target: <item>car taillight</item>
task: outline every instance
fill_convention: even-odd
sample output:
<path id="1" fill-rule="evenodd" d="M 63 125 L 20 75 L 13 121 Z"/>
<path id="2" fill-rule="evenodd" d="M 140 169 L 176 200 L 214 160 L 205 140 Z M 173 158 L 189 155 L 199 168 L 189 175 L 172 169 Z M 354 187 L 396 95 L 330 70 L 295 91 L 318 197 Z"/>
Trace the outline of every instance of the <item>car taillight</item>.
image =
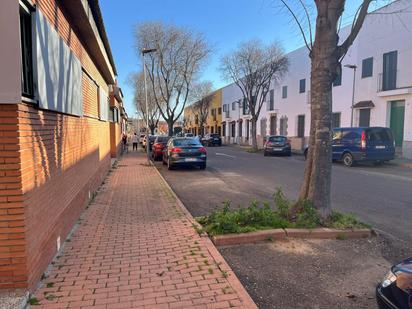
<path id="1" fill-rule="evenodd" d="M 182 149 L 178 147 L 175 147 L 171 149 L 171 152 L 175 154 L 177 153 L 181 153 L 182 151 Z"/>
<path id="2" fill-rule="evenodd" d="M 203 147 L 202 146 L 199 150 L 199 152 L 207 154 L 206 153 L 206 149 Z"/>
<path id="3" fill-rule="evenodd" d="M 363 131 L 361 137 L 361 149 L 364 150 L 366 149 L 366 133 L 367 132 Z"/>

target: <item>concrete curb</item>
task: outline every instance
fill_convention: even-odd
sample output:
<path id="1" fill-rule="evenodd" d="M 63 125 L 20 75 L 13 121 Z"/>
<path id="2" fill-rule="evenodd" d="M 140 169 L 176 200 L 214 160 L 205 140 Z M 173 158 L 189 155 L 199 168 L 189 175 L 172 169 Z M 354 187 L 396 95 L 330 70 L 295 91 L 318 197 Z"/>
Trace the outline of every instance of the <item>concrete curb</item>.
<path id="1" fill-rule="evenodd" d="M 347 229 L 343 230 L 324 228 L 316 228 L 314 229 L 273 229 L 254 232 L 235 234 L 231 234 L 212 236 L 211 239 L 216 246 L 235 245 L 260 242 L 265 241 L 280 240 L 284 240 L 288 238 L 322 239 L 348 239 L 369 238 L 377 234 L 371 229 Z"/>
<path id="2" fill-rule="evenodd" d="M 241 300 L 244 308 L 251 309 L 259 309 L 255 303 L 239 280 L 236 275 L 227 263 L 217 249 L 209 237 L 205 233 L 201 238 L 205 247 L 216 262 L 222 272 L 226 273 L 227 277 L 226 278 L 229 283 L 236 292 Z M 150 163 L 155 170 L 166 186 L 170 191 L 176 200 L 179 207 L 183 212 L 187 218 L 190 223 L 194 226 L 201 228 L 201 226 L 193 217 L 176 194 L 169 184 L 156 167 L 152 161 Z"/>

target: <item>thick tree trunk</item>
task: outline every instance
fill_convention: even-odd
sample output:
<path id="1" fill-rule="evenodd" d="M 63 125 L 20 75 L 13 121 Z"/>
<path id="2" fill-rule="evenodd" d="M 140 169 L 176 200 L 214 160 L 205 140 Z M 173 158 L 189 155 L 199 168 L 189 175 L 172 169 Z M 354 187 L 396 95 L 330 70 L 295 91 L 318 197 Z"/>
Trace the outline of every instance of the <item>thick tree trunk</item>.
<path id="1" fill-rule="evenodd" d="M 167 121 L 168 127 L 168 136 L 173 136 L 173 127 L 174 123 L 172 119 L 168 119 Z"/>
<path id="2" fill-rule="evenodd" d="M 331 195 L 330 191 L 331 185 L 332 160 L 331 149 L 331 129 L 332 107 L 332 83 L 337 74 L 337 70 L 339 66 L 338 52 L 337 48 L 338 38 L 336 25 L 342 12 L 339 11 L 339 7 L 329 8 L 327 2 L 323 2 L 322 4 L 318 4 L 318 13 L 316 29 L 316 36 L 311 55 L 312 60 L 311 73 L 311 125 L 310 132 L 309 149 L 304 176 L 304 181 L 301 188 L 299 200 L 301 201 L 306 200 L 311 201 L 323 218 L 327 218 L 331 213 Z M 341 5 L 343 11 L 343 2 L 342 0 Z"/>
<path id="3" fill-rule="evenodd" d="M 252 117 L 251 122 L 251 132 L 252 144 L 252 148 L 255 152 L 256 151 L 258 150 L 257 139 L 257 121 L 256 117 Z"/>
<path id="4" fill-rule="evenodd" d="M 149 129 L 150 128 L 151 135 L 154 135 L 156 126 L 154 125 L 150 125 Z"/>

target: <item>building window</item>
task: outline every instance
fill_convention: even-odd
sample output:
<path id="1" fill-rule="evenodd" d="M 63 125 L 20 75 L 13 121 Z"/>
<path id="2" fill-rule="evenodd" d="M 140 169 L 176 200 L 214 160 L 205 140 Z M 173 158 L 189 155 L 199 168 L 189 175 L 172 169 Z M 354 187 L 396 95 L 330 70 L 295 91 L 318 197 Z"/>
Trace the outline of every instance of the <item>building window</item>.
<path id="1" fill-rule="evenodd" d="M 260 125 L 261 133 L 261 137 L 265 138 L 266 136 L 267 124 L 267 120 L 265 119 L 261 119 Z"/>
<path id="2" fill-rule="evenodd" d="M 282 89 L 282 97 L 283 99 L 287 98 L 287 86 L 283 86 Z"/>
<path id="3" fill-rule="evenodd" d="M 233 122 L 231 124 L 231 137 L 233 137 L 234 139 L 235 135 L 235 128 L 236 124 L 237 123 Z"/>
<path id="4" fill-rule="evenodd" d="M 306 79 L 301 79 L 299 82 L 299 93 L 303 93 L 307 90 L 305 89 L 306 87 Z"/>
<path id="5" fill-rule="evenodd" d="M 280 135 L 287 136 L 288 132 L 287 134 L 287 121 L 288 121 L 287 117 L 282 117 L 280 120 Z"/>
<path id="6" fill-rule="evenodd" d="M 383 91 L 396 89 L 397 79 L 397 51 L 394 51 L 386 53 L 383 56 L 383 64 L 382 85 L 382 89 Z"/>
<path id="7" fill-rule="evenodd" d="M 218 109 L 218 115 L 221 115 L 222 113 L 222 109 L 220 106 Z"/>
<path id="8" fill-rule="evenodd" d="M 333 113 L 332 116 L 332 128 L 337 128 L 341 126 L 341 113 L 339 112 L 337 113 Z"/>
<path id="9" fill-rule="evenodd" d="M 272 89 L 271 91 L 270 89 L 269 96 L 269 109 L 267 110 L 273 111 L 274 109 L 274 89 Z"/>
<path id="10" fill-rule="evenodd" d="M 242 130 L 243 132 L 242 123 L 244 122 L 240 121 L 239 120 L 238 127 L 238 136 L 241 137 L 242 137 Z"/>
<path id="11" fill-rule="evenodd" d="M 367 58 L 362 61 L 362 78 L 371 77 L 373 74 L 373 57 L 369 57 L 371 58 Z"/>
<path id="12" fill-rule="evenodd" d="M 33 76 L 33 63 L 32 54 L 33 50 L 32 41 L 32 22 L 31 13 L 28 7 L 21 4 L 20 7 L 20 28 L 21 50 L 22 72 L 21 74 L 22 78 L 22 95 L 26 97 L 32 98 L 34 97 Z"/>
<path id="13" fill-rule="evenodd" d="M 226 122 L 223 122 L 222 125 L 222 134 L 221 134 L 224 138 L 226 135 Z"/>
<path id="14" fill-rule="evenodd" d="M 236 101 L 234 102 L 232 102 L 232 110 L 233 112 L 236 108 Z"/>
<path id="15" fill-rule="evenodd" d="M 365 108 L 367 109 L 360 109 L 359 112 L 359 127 L 369 127 L 370 125 L 370 115 L 371 109 L 369 108 Z"/>
<path id="16" fill-rule="evenodd" d="M 342 72 L 339 72 L 336 77 L 334 81 L 333 80 L 333 85 L 334 87 L 339 86 L 342 84 Z"/>
<path id="17" fill-rule="evenodd" d="M 304 137 L 305 131 L 305 115 L 298 115 L 298 120 L 297 133 L 297 137 L 302 138 Z"/>
<path id="18" fill-rule="evenodd" d="M 248 115 L 250 111 L 249 108 L 249 104 L 247 102 L 246 98 L 244 98 L 242 104 L 243 111 L 243 115 Z M 252 98 L 252 101 L 255 101 L 256 97 L 254 95 Z"/>

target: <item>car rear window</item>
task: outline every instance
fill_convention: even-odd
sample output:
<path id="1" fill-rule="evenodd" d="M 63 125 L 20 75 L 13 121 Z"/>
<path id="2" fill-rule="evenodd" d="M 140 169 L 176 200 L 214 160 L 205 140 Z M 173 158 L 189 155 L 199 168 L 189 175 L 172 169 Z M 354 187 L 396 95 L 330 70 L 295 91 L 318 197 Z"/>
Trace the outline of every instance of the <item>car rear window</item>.
<path id="1" fill-rule="evenodd" d="M 271 142 L 283 142 L 287 139 L 285 137 L 281 136 L 272 136 L 267 139 Z"/>
<path id="2" fill-rule="evenodd" d="M 186 138 L 184 139 L 177 139 L 173 140 L 173 145 L 176 146 L 201 146 L 200 142 L 196 139 L 192 138 Z"/>
<path id="3" fill-rule="evenodd" d="M 169 139 L 169 137 L 165 136 L 160 136 L 157 138 L 157 142 L 167 142 Z"/>
<path id="4" fill-rule="evenodd" d="M 392 135 L 391 131 L 389 129 L 381 128 L 372 128 L 374 129 L 370 129 L 366 130 L 367 135 L 367 139 L 370 141 L 377 142 L 385 142 L 392 141 L 393 138 Z"/>

